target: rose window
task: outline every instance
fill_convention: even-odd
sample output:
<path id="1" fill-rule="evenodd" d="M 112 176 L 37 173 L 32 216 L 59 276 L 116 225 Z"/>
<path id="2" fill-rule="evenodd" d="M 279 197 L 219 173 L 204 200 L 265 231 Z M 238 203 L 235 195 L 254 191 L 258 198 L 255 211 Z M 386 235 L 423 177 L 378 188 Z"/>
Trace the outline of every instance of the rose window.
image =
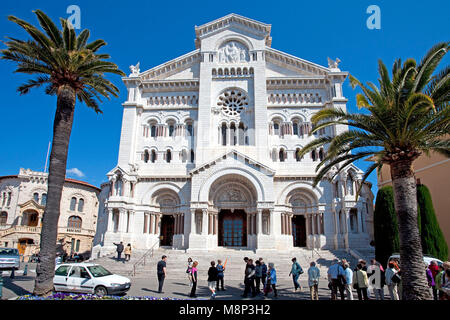
<path id="1" fill-rule="evenodd" d="M 224 114 L 230 116 L 235 116 L 239 115 L 242 111 L 248 104 L 248 100 L 245 94 L 238 90 L 229 90 L 220 95 L 217 104 L 221 109 Z"/>

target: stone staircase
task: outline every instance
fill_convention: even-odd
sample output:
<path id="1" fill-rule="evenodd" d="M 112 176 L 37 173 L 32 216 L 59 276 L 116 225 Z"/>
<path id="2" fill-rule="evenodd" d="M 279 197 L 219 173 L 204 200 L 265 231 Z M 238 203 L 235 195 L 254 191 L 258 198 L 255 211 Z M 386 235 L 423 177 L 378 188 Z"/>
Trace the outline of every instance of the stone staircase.
<path id="1" fill-rule="evenodd" d="M 256 253 L 252 250 L 244 250 L 224 248 L 208 251 L 190 251 L 159 248 L 154 251 L 153 257 L 148 256 L 145 260 L 145 265 L 140 264 L 136 266 L 136 272 L 133 276 L 133 265 L 140 260 L 145 251 L 134 250 L 130 261 L 123 263 L 115 260 L 116 255 L 109 255 L 92 261 L 100 264 L 110 271 L 119 274 L 130 277 L 143 278 L 151 277 L 155 276 L 157 263 L 163 255 L 167 255 L 167 268 L 169 279 L 185 280 L 187 277 L 186 273 L 188 256 L 199 263 L 198 267 L 199 271 L 198 276 L 200 280 L 207 280 L 207 273 L 211 260 L 217 261 L 219 258 L 223 263 L 227 260 L 225 275 L 227 280 L 242 280 L 244 273 L 244 263 L 243 258 L 248 257 L 255 260 L 262 256 L 267 266 L 269 262 L 273 262 L 277 271 L 277 277 L 282 278 L 288 278 L 292 263 L 291 260 L 295 256 L 302 267 L 305 273 L 302 278 L 307 279 L 306 273 L 308 268 L 311 261 L 315 261 L 321 272 L 321 278 L 326 279 L 328 267 L 330 266 L 333 259 L 339 259 L 346 258 L 350 263 L 353 270 L 358 260 L 344 250 L 317 250 L 313 251 L 302 248 L 296 248 L 292 250 L 280 251 L 269 250 L 265 251 L 259 250 Z"/>

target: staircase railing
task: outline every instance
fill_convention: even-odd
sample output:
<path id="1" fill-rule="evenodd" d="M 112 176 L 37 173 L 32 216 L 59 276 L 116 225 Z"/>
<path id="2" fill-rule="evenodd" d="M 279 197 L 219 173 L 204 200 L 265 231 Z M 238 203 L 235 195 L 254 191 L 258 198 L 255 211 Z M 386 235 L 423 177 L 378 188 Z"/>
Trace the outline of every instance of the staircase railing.
<path id="1" fill-rule="evenodd" d="M 158 241 L 156 241 L 152 246 L 151 248 L 146 251 L 143 255 L 137 262 L 133 264 L 133 268 L 131 272 L 130 271 L 130 276 L 135 276 L 137 267 L 142 264 L 145 267 L 146 259 L 149 255 L 151 259 L 152 256 L 153 258 L 154 250 L 155 246 L 160 242 Z"/>

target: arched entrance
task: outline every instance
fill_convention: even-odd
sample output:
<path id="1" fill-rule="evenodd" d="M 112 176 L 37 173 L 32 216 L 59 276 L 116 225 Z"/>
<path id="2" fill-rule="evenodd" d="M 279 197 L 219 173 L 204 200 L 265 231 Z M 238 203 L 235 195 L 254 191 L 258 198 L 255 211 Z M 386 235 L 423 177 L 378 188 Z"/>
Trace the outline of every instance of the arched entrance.
<path id="1" fill-rule="evenodd" d="M 227 174 L 216 179 L 209 190 L 209 205 L 213 207 L 213 211 L 218 212 L 218 227 L 217 242 L 218 246 L 231 247 L 246 247 L 250 245 L 248 237 L 256 234 L 255 229 L 252 225 L 256 222 L 255 215 L 257 204 L 257 192 L 255 187 L 247 178 L 237 174 Z M 252 217 L 249 216 L 253 213 Z M 250 220 L 250 226 L 248 223 Z"/>
<path id="2" fill-rule="evenodd" d="M 218 240 L 218 245 L 226 247 L 247 247 L 247 235 L 246 214 L 244 210 L 238 209 L 232 210 L 224 209 L 219 211 Z"/>
<path id="3" fill-rule="evenodd" d="M 20 238 L 18 242 L 18 249 L 20 256 L 28 252 L 27 247 L 28 247 L 34 244 L 34 240 L 29 238 Z"/>
<path id="4" fill-rule="evenodd" d="M 294 215 L 292 219 L 292 223 L 293 243 L 294 247 L 306 247 L 307 243 L 306 234 L 306 224 L 305 217 L 302 215 Z"/>
<path id="5" fill-rule="evenodd" d="M 174 217 L 171 215 L 163 215 L 161 219 L 160 246 L 172 246 L 173 242 L 174 228 Z"/>

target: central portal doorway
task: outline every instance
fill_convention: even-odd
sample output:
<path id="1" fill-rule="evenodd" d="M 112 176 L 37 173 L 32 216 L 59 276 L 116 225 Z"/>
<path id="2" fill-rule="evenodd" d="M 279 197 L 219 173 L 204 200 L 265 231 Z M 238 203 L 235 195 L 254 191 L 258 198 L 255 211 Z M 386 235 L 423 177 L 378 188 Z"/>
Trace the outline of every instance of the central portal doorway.
<path id="1" fill-rule="evenodd" d="M 306 228 L 305 217 L 302 215 L 294 215 L 292 219 L 292 221 L 293 243 L 294 247 L 306 247 Z"/>
<path id="2" fill-rule="evenodd" d="M 171 215 L 162 215 L 161 221 L 160 246 L 172 246 L 173 237 L 174 231 L 174 217 Z"/>
<path id="3" fill-rule="evenodd" d="M 219 214 L 218 237 L 218 245 L 226 247 L 247 247 L 247 233 L 246 214 L 244 210 L 236 209 L 232 212 L 231 210 L 220 210 Z"/>

